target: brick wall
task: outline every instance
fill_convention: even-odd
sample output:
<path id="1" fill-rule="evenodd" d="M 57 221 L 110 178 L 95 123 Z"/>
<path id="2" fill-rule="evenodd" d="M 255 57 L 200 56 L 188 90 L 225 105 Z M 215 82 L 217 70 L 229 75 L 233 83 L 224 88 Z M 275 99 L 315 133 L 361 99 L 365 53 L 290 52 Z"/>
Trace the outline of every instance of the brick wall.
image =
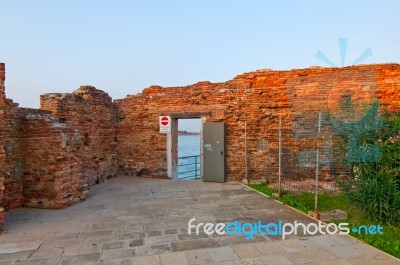
<path id="1" fill-rule="evenodd" d="M 4 133 L 3 133 L 5 126 L 5 108 L 6 104 L 5 95 L 5 88 L 4 84 L 5 78 L 5 65 L 4 63 L 0 63 L 0 133 L 0 188 L 0 231 L 2 228 L 3 220 L 5 211 L 3 203 L 4 190 L 5 170 L 5 164 L 6 156 L 4 148 Z"/>
<path id="2" fill-rule="evenodd" d="M 92 185 L 96 182 L 101 182 L 106 178 L 110 178 L 116 176 L 118 168 L 118 160 L 116 154 L 118 117 L 116 108 L 108 94 L 91 86 L 83 86 L 69 94 L 46 94 L 41 96 L 41 109 L 49 111 L 55 117 L 65 123 L 67 127 L 73 128 L 77 137 L 84 143 L 75 150 L 76 157 L 79 162 L 79 173 L 87 184 Z"/>
<path id="3" fill-rule="evenodd" d="M 74 204 L 89 197 L 88 185 L 83 181 L 78 159 L 76 153 L 79 148 L 83 143 L 75 131 L 57 118 L 53 117 L 49 112 L 41 110 L 22 108 L 19 111 L 20 126 L 19 130 L 21 145 L 23 146 L 22 155 L 22 168 L 23 174 L 22 178 L 24 202 L 24 207 L 49 208 L 63 208 Z"/>
<path id="4" fill-rule="evenodd" d="M 118 165 L 115 152 L 116 144 L 116 134 L 118 117 L 116 108 L 107 94 L 92 87 L 86 86 L 82 87 L 70 94 L 48 94 L 41 96 L 42 109 L 19 108 L 17 104 L 5 98 L 4 92 L 4 64 L 0 64 L 0 75 L 3 79 L 0 81 L 1 97 L 0 125 L 2 133 L 0 139 L 4 148 L 0 149 L 1 168 L 0 191 L 0 219 L 4 210 L 18 207 L 61 208 L 71 205 L 87 198 L 89 194 L 88 188 L 95 183 L 116 175 Z"/>
<path id="5" fill-rule="evenodd" d="M 167 177 L 166 146 L 166 134 L 160 134 L 158 122 L 159 115 L 171 115 L 175 117 L 188 115 L 193 117 L 193 114 L 207 117 L 207 121 L 223 121 L 225 118 L 225 108 L 210 101 L 205 100 L 214 89 L 215 85 L 208 82 L 202 82 L 187 88 L 163 88 L 156 86 L 145 89 L 142 93 L 135 96 L 128 96 L 124 99 L 114 101 L 120 110 L 121 119 L 119 127 L 118 142 L 118 155 L 121 161 L 121 167 L 124 173 L 130 175 L 138 175 L 150 177 Z M 193 91 L 193 96 L 190 97 L 188 91 Z M 214 97 L 218 102 L 218 98 Z"/>
<path id="6" fill-rule="evenodd" d="M 21 143 L 19 131 L 20 124 L 18 104 L 14 103 L 10 99 L 6 100 L 6 105 L 5 109 L 6 113 L 4 133 L 4 149 L 6 154 L 5 163 L 5 170 L 4 175 L 5 179 L 4 186 L 5 184 L 4 199 L 3 203 L 6 210 L 23 206 L 24 200 L 22 189 L 22 177 L 23 173 L 22 164 L 23 164 L 22 155 Z"/>
<path id="7" fill-rule="evenodd" d="M 400 110 L 399 80 L 400 76 L 400 66 L 396 64 L 385 64 L 338 68 L 313 68 L 284 71 L 263 70 L 240 75 L 229 81 L 215 84 L 203 82 L 184 87 L 172 87 L 166 88 L 155 86 L 146 89 L 140 94 L 128 96 L 124 99 L 115 101 L 121 112 L 121 123 L 119 127 L 119 156 L 125 172 L 157 177 L 166 177 L 166 135 L 158 133 L 158 115 L 167 115 L 183 117 L 197 113 L 207 121 L 224 121 L 227 125 L 227 179 L 240 180 L 244 177 L 245 153 L 245 122 L 247 125 L 247 151 L 249 176 L 255 179 L 277 175 L 278 125 L 280 115 L 284 125 L 283 135 L 285 146 L 283 161 L 286 167 L 294 167 L 289 172 L 296 172 L 297 177 L 309 177 L 315 174 L 312 168 L 299 165 L 311 155 L 309 150 L 315 148 L 316 142 L 315 125 L 316 118 L 319 111 L 333 113 L 339 109 L 338 100 L 349 95 L 356 101 L 370 102 L 377 99 L 390 110 Z M 261 139 L 267 140 L 269 149 L 264 152 L 257 149 Z M 322 174 L 327 178 L 336 172 L 325 166 Z M 259 164 L 268 161 L 268 165 L 261 170 Z M 328 148 L 331 143 L 321 143 Z M 327 134 L 326 130 L 321 134 Z"/>
<path id="8" fill-rule="evenodd" d="M 62 94 L 58 93 L 41 95 L 41 110 L 21 108 L 5 97 L 5 64 L 0 64 L 0 182 L 0 225 L 4 214 L 4 210 L 22 206 L 31 207 L 62 208 L 86 199 L 89 195 L 88 186 L 114 176 L 121 172 L 127 175 L 154 177 L 167 177 L 167 134 L 159 134 L 158 119 L 159 115 L 169 115 L 175 118 L 200 117 L 206 122 L 221 121 L 226 123 L 227 159 L 227 174 L 229 180 L 241 180 L 245 174 L 245 123 L 247 132 L 247 150 L 248 174 L 251 179 L 273 177 L 277 175 L 278 129 L 279 117 L 282 117 L 284 150 L 283 162 L 289 177 L 308 177 L 315 171 L 307 166 L 315 154 L 310 151 L 316 146 L 315 122 L 318 111 L 334 113 L 339 109 L 338 100 L 349 96 L 357 102 L 370 102 L 378 98 L 382 105 L 392 111 L 400 111 L 400 66 L 396 64 L 368 65 L 342 68 L 313 68 L 284 71 L 262 70 L 243 74 L 223 83 L 200 82 L 190 86 L 165 88 L 157 86 L 149 87 L 142 92 L 113 102 L 107 94 L 90 86 L 83 86 L 71 93 Z M 331 157 L 322 155 L 322 176 L 327 178 L 335 175 L 335 167 L 330 163 Z M 321 143 L 321 150 L 330 150 L 332 144 L 329 140 Z M 268 149 L 260 150 L 259 145 L 264 140 Z M 329 131 L 323 127 L 322 135 L 329 136 Z"/>

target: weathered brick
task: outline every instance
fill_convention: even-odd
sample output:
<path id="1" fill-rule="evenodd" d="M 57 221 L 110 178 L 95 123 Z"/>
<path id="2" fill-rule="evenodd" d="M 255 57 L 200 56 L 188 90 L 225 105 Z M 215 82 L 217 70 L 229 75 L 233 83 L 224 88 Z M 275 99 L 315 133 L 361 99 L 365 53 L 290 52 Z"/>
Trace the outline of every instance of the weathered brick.
<path id="1" fill-rule="evenodd" d="M 315 117 L 319 111 L 334 113 L 339 107 L 338 100 L 349 95 L 356 101 L 370 102 L 376 98 L 390 111 L 400 111 L 400 64 L 365 65 L 342 68 L 312 68 L 283 71 L 262 70 L 240 75 L 229 81 L 221 83 L 200 82 L 190 86 L 165 88 L 153 85 L 137 95 L 130 95 L 123 99 L 112 101 L 108 94 L 91 86 L 83 86 L 71 93 L 56 93 L 41 95 L 41 109 L 22 108 L 5 97 L 5 65 L 0 62 L 0 142 L 3 146 L 0 150 L 0 225 L 3 219 L 5 210 L 21 206 L 30 207 L 61 208 L 69 206 L 89 197 L 89 186 L 119 174 L 140 175 L 151 177 L 167 177 L 166 135 L 158 132 L 158 116 L 169 115 L 177 118 L 190 117 L 203 117 L 203 122 L 224 121 L 227 126 L 227 175 L 230 180 L 240 180 L 244 177 L 245 137 L 245 122 L 247 126 L 247 151 L 249 174 L 254 179 L 276 176 L 278 144 L 278 117 L 282 117 L 284 126 L 282 134 L 286 145 L 284 161 L 299 176 L 313 176 L 315 170 L 300 165 L 299 154 L 316 146 L 316 137 L 303 137 L 311 125 L 308 117 Z M 268 151 L 257 150 L 260 139 L 265 139 L 268 144 Z M 321 168 L 322 177 L 329 176 L 333 171 L 328 165 Z M 260 160 L 271 165 L 264 170 L 259 170 Z M 322 147 L 330 144 L 322 142 Z M 296 126 L 303 128 L 297 131 Z M 306 151 L 303 156 L 307 158 Z"/>
<path id="2" fill-rule="evenodd" d="M 163 115 L 170 115 L 174 117 L 189 117 L 197 114 L 209 122 L 224 121 L 227 126 L 227 174 L 229 179 L 241 181 L 245 174 L 245 121 L 247 125 L 247 151 L 249 176 L 256 179 L 276 176 L 278 160 L 278 124 L 280 115 L 283 121 L 283 136 L 286 148 L 283 159 L 289 172 L 296 173 L 297 177 L 314 176 L 314 168 L 299 167 L 298 155 L 302 150 L 315 149 L 317 137 L 305 139 L 306 128 L 294 133 L 293 125 L 311 126 L 315 129 L 318 112 L 334 112 L 339 108 L 338 99 L 351 94 L 354 100 L 371 102 L 375 97 L 390 110 L 400 110 L 399 86 L 400 68 L 398 64 L 382 64 L 380 65 L 368 65 L 340 68 L 312 68 L 283 71 L 262 70 L 240 75 L 229 81 L 221 83 L 200 82 L 191 86 L 166 88 L 154 86 L 144 89 L 142 93 L 135 95 L 130 95 L 123 99 L 114 101 L 118 107 L 122 117 L 118 133 L 118 149 L 122 167 L 126 173 L 150 175 L 156 177 L 166 177 L 167 160 L 166 155 L 166 135 L 158 134 L 158 116 Z M 266 139 L 269 148 L 267 152 L 258 150 L 258 144 L 261 139 Z M 323 168 L 324 177 L 329 175 L 329 168 Z M 323 130 L 323 136 L 329 133 Z M 310 120 L 314 120 L 314 124 L 310 124 Z"/>

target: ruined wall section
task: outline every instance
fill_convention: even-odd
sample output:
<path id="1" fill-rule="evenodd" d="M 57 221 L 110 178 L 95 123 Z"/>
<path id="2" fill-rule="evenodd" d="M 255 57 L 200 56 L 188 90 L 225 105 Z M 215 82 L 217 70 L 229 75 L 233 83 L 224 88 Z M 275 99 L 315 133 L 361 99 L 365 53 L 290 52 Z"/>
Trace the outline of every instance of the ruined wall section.
<path id="1" fill-rule="evenodd" d="M 5 165 L 6 155 L 4 147 L 4 134 L 0 133 L 0 231 L 2 227 L 5 211 L 4 206 L 4 181 Z M 4 131 L 5 125 L 5 108 L 6 104 L 5 93 L 5 84 L 4 86 L 5 78 L 5 64 L 0 62 L 0 132 Z"/>
<path id="2" fill-rule="evenodd" d="M 155 86 L 145 89 L 142 93 L 114 101 L 104 92 L 89 86 L 84 86 L 70 94 L 48 94 L 41 96 L 41 110 L 18 108 L 17 104 L 5 98 L 4 90 L 5 70 L 4 64 L 0 64 L 0 157 L 0 224 L 4 214 L 3 210 L 21 206 L 51 208 L 62 208 L 85 199 L 89 196 L 88 186 L 114 176 L 120 171 L 128 175 L 155 177 L 167 177 L 166 134 L 159 134 L 158 120 L 160 115 L 169 115 L 174 118 L 202 117 L 204 122 L 225 122 L 227 126 L 227 172 L 229 180 L 241 180 L 245 175 L 245 148 L 247 144 L 247 155 L 248 175 L 250 179 L 264 179 L 276 176 L 278 160 L 278 123 L 281 116 L 283 127 L 283 165 L 288 178 L 314 177 L 315 147 L 317 143 L 316 132 L 316 119 L 318 112 L 331 113 L 337 112 L 339 99 L 349 97 L 355 100 L 370 102 L 378 98 L 381 105 L 391 111 L 400 111 L 400 66 L 396 64 L 369 65 L 341 68 L 313 68 L 284 71 L 262 70 L 243 74 L 223 83 L 200 82 L 190 86 L 166 88 Z M 328 140 L 321 143 L 321 178 L 334 177 L 337 169 L 333 166 L 331 154 L 332 142 Z M 328 136 L 330 132 L 325 126 L 322 131 L 322 136 Z"/>
<path id="3" fill-rule="evenodd" d="M 91 86 L 83 86 L 69 94 L 46 94 L 41 96 L 41 109 L 51 112 L 53 116 L 57 118 L 75 131 L 75 137 L 82 141 L 83 145 L 78 147 L 75 151 L 77 159 L 79 162 L 79 173 L 84 181 L 90 185 L 103 181 L 104 179 L 113 177 L 117 175 L 118 167 L 118 159 L 116 154 L 117 138 L 118 114 L 116 108 L 108 94 Z"/>
<path id="4" fill-rule="evenodd" d="M 23 175 L 22 180 L 23 184 L 24 204 L 25 207 L 47 208 L 63 208 L 74 204 L 85 199 L 89 196 L 88 185 L 82 179 L 78 160 L 76 155 L 76 151 L 82 145 L 82 141 L 76 136 L 76 132 L 58 119 L 54 117 L 48 112 L 40 110 L 21 108 L 19 113 L 20 125 L 20 136 L 22 147 L 22 165 Z"/>
<path id="5" fill-rule="evenodd" d="M 380 65 L 365 65 L 341 68 L 326 68 L 318 67 L 285 71 L 258 71 L 241 75 L 229 82 L 239 82 L 248 87 L 247 97 L 243 101 L 242 110 L 247 116 L 248 173 L 250 178 L 261 179 L 278 177 L 278 139 L 279 117 L 282 117 L 282 162 L 283 176 L 289 178 L 315 178 L 316 146 L 320 145 L 320 179 L 332 180 L 343 175 L 343 170 L 333 153 L 334 145 L 333 132 L 326 119 L 327 114 L 335 115 L 340 112 L 340 101 L 345 98 L 351 98 L 356 107 L 360 107 L 364 104 L 379 100 L 382 110 L 386 108 L 391 111 L 400 110 L 400 81 L 400 66 L 396 64 L 384 64 Z M 321 120 L 322 126 L 320 136 L 321 140 L 318 144 L 318 115 L 321 111 Z M 266 150 L 260 150 L 260 142 L 266 140 Z"/>
<path id="6" fill-rule="evenodd" d="M 119 107 L 121 120 L 118 132 L 118 155 L 121 160 L 121 169 L 124 174 L 152 177 L 167 177 L 166 143 L 168 135 L 159 133 L 158 120 L 160 115 L 170 115 L 176 117 L 185 117 L 206 116 L 208 120 L 218 121 L 223 120 L 224 110 L 219 106 L 212 103 L 205 104 L 204 98 L 209 96 L 215 85 L 208 82 L 202 82 L 194 85 L 190 88 L 177 87 L 165 89 L 158 86 L 153 86 L 143 91 L 143 93 L 133 96 L 129 96 L 123 100 L 115 100 L 114 103 Z M 191 97 L 187 97 L 188 91 L 192 89 Z"/>
<path id="7" fill-rule="evenodd" d="M 182 118 L 189 117 L 197 113 L 199 117 L 203 117 L 203 121 L 210 122 L 226 121 L 227 127 L 226 137 L 227 145 L 227 173 L 230 179 L 239 180 L 244 176 L 245 152 L 245 123 L 247 123 L 248 135 L 254 130 L 254 135 L 263 131 L 260 126 L 268 124 L 269 119 L 284 111 L 279 109 L 287 106 L 288 102 L 285 91 L 260 89 L 256 87 L 253 88 L 256 75 L 244 75 L 226 83 L 212 84 L 204 81 L 191 86 L 181 87 L 165 88 L 154 86 L 144 90 L 141 94 L 129 96 L 122 100 L 114 101 L 120 109 L 122 117 L 119 134 L 120 144 L 119 150 L 121 159 L 125 168 L 132 171 L 146 172 L 146 175 L 156 177 L 162 172 L 166 176 L 166 135 L 159 133 L 158 120 L 159 115 L 168 115 Z M 282 93 L 284 95 L 283 100 L 279 100 Z M 271 111 L 266 111 L 267 107 L 271 107 Z M 256 120 L 262 116 L 262 121 Z M 285 89 L 283 83 L 281 89 Z"/>
<path id="8" fill-rule="evenodd" d="M 18 104 L 13 102 L 12 100 L 7 99 L 5 108 L 6 114 L 4 133 L 4 148 L 6 155 L 4 166 L 4 178 L 5 176 L 4 184 L 5 188 L 4 195 L 4 207 L 6 211 L 10 209 L 20 207 L 24 205 L 23 184 L 23 173 L 22 166 L 23 162 L 21 141 L 19 131 L 20 124 Z"/>
<path id="9" fill-rule="evenodd" d="M 284 145 L 283 160 L 289 178 L 314 177 L 315 151 L 317 140 L 317 123 L 319 110 L 325 115 L 338 110 L 338 102 L 341 98 L 350 97 L 356 101 L 370 102 L 379 98 L 381 105 L 393 111 L 400 108 L 399 82 L 400 68 L 398 64 L 385 64 L 383 65 L 369 65 L 341 68 L 313 68 L 284 71 L 263 70 L 242 74 L 227 82 L 215 84 L 204 82 L 189 86 L 165 88 L 154 86 L 146 89 L 140 94 L 129 96 L 122 100 L 115 101 L 121 112 L 122 120 L 119 129 L 119 156 L 125 171 L 155 177 L 166 176 L 166 135 L 159 133 L 158 120 L 159 115 L 167 115 L 185 117 L 185 114 L 198 113 L 207 121 L 224 121 L 227 126 L 227 172 L 229 180 L 241 180 L 245 175 L 245 126 L 247 131 L 247 152 L 248 174 L 250 179 L 263 179 L 278 175 L 278 139 L 279 117 L 282 117 L 282 134 Z M 331 155 L 332 144 L 331 139 L 321 143 L 322 178 L 329 178 L 336 174 Z M 265 141 L 267 148 L 260 151 L 260 141 Z M 322 131 L 322 136 L 328 136 L 329 130 L 325 127 Z"/>
<path id="10" fill-rule="evenodd" d="M 385 65 L 376 65 L 377 71 L 377 77 L 378 95 L 381 106 L 386 107 L 389 111 L 393 111 L 400 112 L 400 64 L 387 64 Z"/>
<path id="11" fill-rule="evenodd" d="M 356 108 L 362 109 L 363 104 L 379 100 L 382 110 L 386 108 L 391 111 L 400 110 L 400 81 L 400 66 L 396 64 L 385 64 L 383 65 L 366 65 L 342 68 L 320 68 L 320 67 L 287 71 L 259 71 L 238 76 L 236 80 L 247 79 L 250 84 L 250 93 L 247 101 L 248 105 L 242 109 L 248 114 L 247 125 L 248 153 L 248 170 L 250 178 L 266 179 L 276 177 L 278 173 L 278 140 L 279 116 L 282 117 L 282 162 L 283 176 L 289 178 L 313 178 L 315 174 L 316 148 L 318 144 L 318 113 L 321 112 L 322 124 L 319 147 L 320 151 L 320 178 L 328 180 L 340 177 L 343 173 L 343 169 L 338 162 L 333 152 L 334 147 L 333 131 L 326 120 L 327 114 L 336 115 L 340 112 L 340 102 L 347 97 L 351 99 Z M 260 141 L 266 139 L 267 150 L 263 151 L 259 149 Z M 266 98 L 265 93 L 269 94 Z"/>

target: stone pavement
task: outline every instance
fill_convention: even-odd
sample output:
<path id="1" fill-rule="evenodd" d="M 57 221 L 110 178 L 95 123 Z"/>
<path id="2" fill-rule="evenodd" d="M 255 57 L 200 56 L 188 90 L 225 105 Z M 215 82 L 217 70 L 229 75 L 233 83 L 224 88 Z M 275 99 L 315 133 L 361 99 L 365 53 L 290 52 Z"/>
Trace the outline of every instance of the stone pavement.
<path id="1" fill-rule="evenodd" d="M 314 264 L 400 264 L 399 261 L 349 236 L 334 236 L 320 235 L 308 237 L 292 236 L 285 240 L 275 236 L 264 236 L 258 235 L 247 241 L 244 235 L 215 235 L 209 236 L 204 233 L 188 235 L 187 224 L 191 218 L 196 218 L 195 224 L 202 222 L 229 222 L 233 221 L 250 222 L 260 220 L 264 223 L 281 220 L 285 222 L 299 221 L 310 224 L 313 220 L 297 212 L 238 183 L 206 183 L 199 181 L 183 181 L 136 178 L 116 178 L 95 186 L 91 187 L 92 198 L 79 204 L 63 210 L 29 209 L 15 209 L 7 213 L 5 221 L 5 231 L 0 237 L 0 264 L 149 264 L 177 264 Z"/>

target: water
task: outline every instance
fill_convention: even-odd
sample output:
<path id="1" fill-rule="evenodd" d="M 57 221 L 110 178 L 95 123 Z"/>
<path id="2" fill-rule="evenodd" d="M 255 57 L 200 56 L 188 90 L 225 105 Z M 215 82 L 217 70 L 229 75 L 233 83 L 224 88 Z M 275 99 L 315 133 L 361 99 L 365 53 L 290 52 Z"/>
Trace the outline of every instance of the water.
<path id="1" fill-rule="evenodd" d="M 200 135 L 178 135 L 178 157 L 191 156 L 196 156 L 200 155 Z M 183 173 L 181 172 L 195 170 L 195 164 L 191 165 L 181 166 L 178 169 L 178 178 L 187 178 L 189 179 L 191 175 L 194 175 L 194 172 Z M 195 158 L 190 158 L 186 159 L 179 159 L 179 164 L 186 164 L 195 163 Z M 200 172 L 199 162 L 200 164 L 199 158 L 197 158 L 197 176 Z"/>
<path id="2" fill-rule="evenodd" d="M 178 157 L 185 156 L 201 155 L 200 154 L 200 136 L 198 135 L 179 135 L 178 138 Z"/>

